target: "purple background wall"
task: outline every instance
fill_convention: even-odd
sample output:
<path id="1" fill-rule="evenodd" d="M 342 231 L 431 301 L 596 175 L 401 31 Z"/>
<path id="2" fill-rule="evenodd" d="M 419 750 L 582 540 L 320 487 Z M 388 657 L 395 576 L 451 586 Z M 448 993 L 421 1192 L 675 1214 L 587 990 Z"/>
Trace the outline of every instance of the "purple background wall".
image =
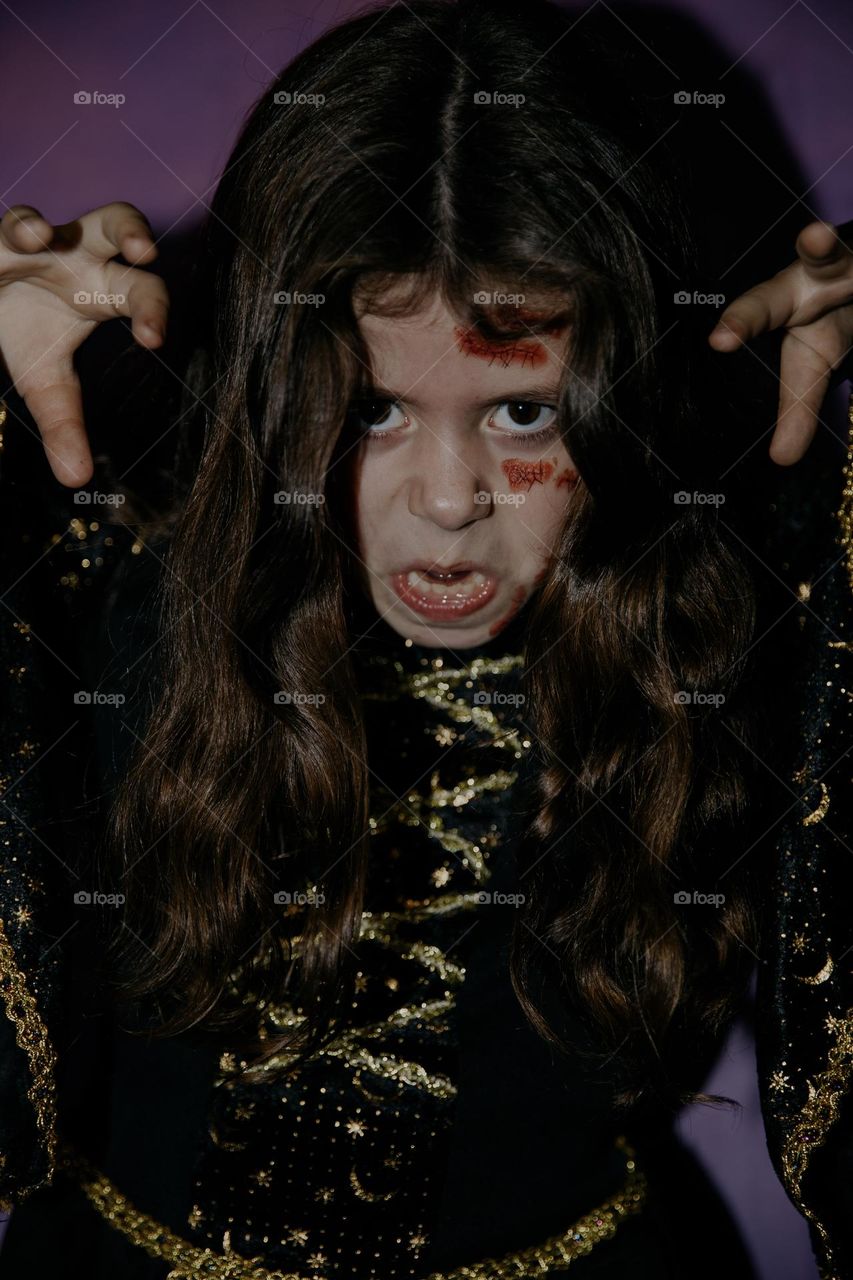
<path id="1" fill-rule="evenodd" d="M 129 8 L 98 0 L 1 6 L 0 45 L 4 52 L 0 99 L 5 127 L 0 173 L 0 209 L 19 202 L 36 205 L 53 222 L 65 221 L 108 201 L 125 198 L 146 212 L 159 238 L 189 227 L 203 214 L 242 120 L 270 78 L 328 25 L 364 6 L 348 0 L 239 0 L 195 1 L 184 6 L 157 0 Z M 848 0 L 749 0 L 678 0 L 665 10 L 693 19 L 727 52 L 732 68 L 748 69 L 766 92 L 779 127 L 806 179 L 801 190 L 784 183 L 803 224 L 816 216 L 838 222 L 853 218 L 853 12 Z M 766 1280 L 812 1280 L 816 1275 L 804 1222 L 790 1206 L 769 1164 L 758 1109 L 752 1048 L 746 1027 L 736 1028 L 707 1087 L 742 1101 L 742 1113 L 692 1107 L 683 1117 L 681 1130 L 719 1181 Z M 76 106 L 74 94 L 82 90 L 126 95 L 122 106 Z M 630 28 L 632 12 L 647 8 L 629 1 L 613 5 Z M 732 191 L 731 218 L 751 193 Z"/>

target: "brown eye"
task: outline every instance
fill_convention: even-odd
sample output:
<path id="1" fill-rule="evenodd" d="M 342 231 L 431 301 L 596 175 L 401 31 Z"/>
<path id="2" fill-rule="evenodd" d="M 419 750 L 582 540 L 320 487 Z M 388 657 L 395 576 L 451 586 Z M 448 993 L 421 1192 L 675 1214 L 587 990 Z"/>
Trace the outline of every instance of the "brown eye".
<path id="1" fill-rule="evenodd" d="M 537 402 L 521 401 L 508 401 L 501 404 L 491 420 L 494 425 L 509 431 L 520 428 L 528 428 L 532 431 L 550 428 L 556 420 L 556 407 Z"/>
<path id="2" fill-rule="evenodd" d="M 517 401 L 515 402 L 507 402 L 510 415 L 514 423 L 518 425 L 528 426 L 536 423 L 540 407 L 532 402 Z"/>
<path id="3" fill-rule="evenodd" d="M 383 428 L 390 428 L 400 425 L 405 421 L 405 417 L 396 402 L 374 398 L 356 402 L 350 410 L 350 415 L 355 424 L 362 429 Z M 391 416 L 394 409 L 402 415 L 402 421 L 394 421 Z"/>

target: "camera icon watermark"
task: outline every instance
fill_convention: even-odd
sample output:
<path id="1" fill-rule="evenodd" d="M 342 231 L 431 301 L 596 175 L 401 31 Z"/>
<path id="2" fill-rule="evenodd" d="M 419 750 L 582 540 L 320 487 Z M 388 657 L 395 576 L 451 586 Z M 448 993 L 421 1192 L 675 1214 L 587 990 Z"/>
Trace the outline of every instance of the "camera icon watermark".
<path id="1" fill-rule="evenodd" d="M 677 290 L 673 296 L 674 305 L 696 305 L 720 307 L 724 305 L 726 300 L 726 295 L 721 293 L 706 293 L 696 290 L 691 291 L 685 290 Z"/>
<path id="2" fill-rule="evenodd" d="M 501 291 L 478 290 L 473 295 L 473 303 L 478 306 L 524 306 L 526 301 L 526 295 L 521 293 L 508 293 Z"/>
<path id="3" fill-rule="evenodd" d="M 498 491 L 480 491 L 475 492 L 474 501 L 479 505 L 522 505 L 526 500 L 527 495 L 523 493 L 509 493 Z"/>
<path id="4" fill-rule="evenodd" d="M 119 893 L 104 893 L 96 891 L 77 890 L 73 896 L 74 905 L 96 905 L 119 906 L 125 903 L 126 895 Z"/>
<path id="5" fill-rule="evenodd" d="M 724 493 L 708 493 L 697 491 L 690 492 L 686 491 L 676 491 L 673 495 L 673 500 L 676 505 L 697 505 L 720 506 L 727 500 Z"/>
<path id="6" fill-rule="evenodd" d="M 273 101 L 278 105 L 299 105 L 320 106 L 325 104 L 326 96 L 321 93 L 313 93 L 285 91 L 276 91 L 273 96 Z"/>
<path id="7" fill-rule="evenodd" d="M 682 890 L 673 893 L 673 901 L 675 905 L 711 905 L 719 907 L 725 903 L 725 895 L 721 893 L 706 893 L 696 890 L 691 892 Z"/>
<path id="8" fill-rule="evenodd" d="M 473 706 L 506 706 L 519 707 L 525 703 L 525 695 L 518 693 L 509 693 L 498 691 L 493 692 L 483 690 L 479 690 L 474 693 Z"/>
<path id="9" fill-rule="evenodd" d="M 327 501 L 324 493 L 314 493 L 296 490 L 276 491 L 273 497 L 274 505 L 322 505 Z"/>
<path id="10" fill-rule="evenodd" d="M 77 505 L 108 505 L 121 506 L 126 500 L 126 495 L 122 493 L 80 490 L 74 493 L 73 502 Z"/>
<path id="11" fill-rule="evenodd" d="M 711 105 L 718 109 L 726 100 L 726 95 L 721 93 L 706 93 L 698 90 L 690 91 L 683 90 L 674 92 L 673 101 L 675 105 Z"/>
<path id="12" fill-rule="evenodd" d="M 73 693 L 73 704 L 78 705 L 101 705 L 120 706 L 125 704 L 126 696 L 119 693 L 111 694 L 98 691 L 78 690 Z"/>
<path id="13" fill-rule="evenodd" d="M 522 893 L 509 893 L 502 891 L 478 890 L 474 895 L 474 902 L 483 905 L 509 905 L 518 906 L 523 904 L 526 900 L 526 895 Z"/>
<path id="14" fill-rule="evenodd" d="M 276 291 L 273 296 L 273 300 L 276 305 L 297 305 L 318 307 L 325 304 L 326 296 L 320 293 L 307 293 L 299 291 Z"/>
<path id="15" fill-rule="evenodd" d="M 75 305 L 82 306 L 106 306 L 117 307 L 126 305 L 126 295 L 108 293 L 100 291 L 90 291 L 80 290 L 75 292 L 73 298 Z"/>
<path id="16" fill-rule="evenodd" d="M 723 705 L 727 699 L 723 693 L 707 693 L 700 691 L 691 691 L 679 690 L 674 696 L 674 703 L 681 705 L 702 705 L 718 707 Z"/>
<path id="17" fill-rule="evenodd" d="M 524 104 L 526 96 L 522 94 L 517 94 L 497 92 L 478 91 L 473 94 L 474 105 L 507 105 L 516 108 Z"/>
<path id="18" fill-rule="evenodd" d="M 105 105 L 117 108 L 123 105 L 126 101 L 126 96 L 121 93 L 105 93 L 97 90 L 93 91 L 78 90 L 73 94 L 73 101 L 75 105 Z"/>

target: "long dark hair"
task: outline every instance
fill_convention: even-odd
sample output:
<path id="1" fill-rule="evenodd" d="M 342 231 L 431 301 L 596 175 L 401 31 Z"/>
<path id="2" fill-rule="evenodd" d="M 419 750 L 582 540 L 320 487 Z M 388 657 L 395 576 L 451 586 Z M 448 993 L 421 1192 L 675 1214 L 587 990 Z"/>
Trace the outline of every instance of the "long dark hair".
<path id="1" fill-rule="evenodd" d="M 735 533 L 714 499 L 723 402 L 709 373 L 706 314 L 675 299 L 698 285 L 696 251 L 675 165 L 651 111 L 613 79 L 606 51 L 555 6 L 528 0 L 523 7 L 487 0 L 412 0 L 369 10 L 324 34 L 291 63 L 251 112 L 216 192 L 202 248 L 196 349 L 188 367 L 185 418 L 193 476 L 172 525 L 162 595 L 159 697 L 116 802 L 108 837 L 126 865 L 128 929 L 120 936 L 124 994 L 157 997 L 163 1035 L 199 1024 L 241 1037 L 262 1058 L 287 1047 L 309 1053 L 327 1032 L 347 983 L 349 947 L 358 935 L 369 847 L 367 745 L 349 650 L 354 602 L 348 462 L 358 447 L 348 411 L 370 364 L 354 312 L 354 291 L 410 277 L 409 309 L 437 290 L 467 324 L 489 321 L 475 295 L 494 287 L 552 298 L 570 313 L 570 351 L 558 405 L 565 439 L 581 476 L 549 574 L 531 605 L 525 672 L 537 764 L 533 812 L 519 861 L 527 895 L 513 938 L 512 979 L 523 1008 L 540 1033 L 561 1042 L 534 995 L 533 969 L 545 953 L 557 960 L 565 991 L 626 1065 L 620 1101 L 636 1100 L 659 1072 L 674 1029 L 713 1035 L 730 1015 L 747 970 L 755 929 L 745 857 L 724 881 L 724 904 L 682 906 L 676 894 L 711 893 L 749 840 L 745 820 L 754 725 L 748 695 L 756 593 Z M 256 1011 L 242 1002 L 238 970 L 268 994 L 289 992 L 308 1013 L 303 1026 L 255 1044 Z M 299 933 L 290 938 L 273 893 L 312 886 L 325 896 L 298 918 Z M 276 503 L 280 490 L 325 495 L 326 502 Z M 325 699 L 276 703 L 277 690 L 306 690 Z"/>

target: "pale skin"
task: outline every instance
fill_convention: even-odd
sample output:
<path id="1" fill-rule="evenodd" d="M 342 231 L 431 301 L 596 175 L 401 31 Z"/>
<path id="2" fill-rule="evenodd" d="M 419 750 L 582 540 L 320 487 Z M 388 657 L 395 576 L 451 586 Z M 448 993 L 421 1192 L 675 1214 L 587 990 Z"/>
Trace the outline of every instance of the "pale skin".
<path id="1" fill-rule="evenodd" d="M 357 458 L 355 491 L 359 554 L 374 607 L 397 632 L 423 645 L 465 648 L 485 643 L 503 628 L 531 595 L 546 568 L 577 479 L 572 460 L 558 432 L 554 410 L 565 357 L 566 336 L 543 335 L 477 354 L 467 351 L 459 336 L 460 321 L 435 297 L 421 312 L 404 320 L 363 313 L 359 321 L 369 349 L 374 386 L 394 398 L 385 420 L 369 428 Z M 425 620 L 400 599 L 391 584 L 393 572 L 418 559 L 445 565 L 468 559 L 484 565 L 497 579 L 497 591 L 484 607 L 472 614 L 439 624 Z M 538 357 L 534 366 L 525 357 L 527 352 Z"/>
<path id="2" fill-rule="evenodd" d="M 437 300 L 404 323 L 366 315 L 361 320 L 372 358 L 374 380 L 400 394 L 401 404 L 391 421 L 403 426 L 393 440 L 371 442 L 359 451 L 357 500 L 360 553 L 375 606 L 400 633 L 426 644 L 476 645 L 496 632 L 536 589 L 575 487 L 566 480 L 573 464 L 558 435 L 534 447 L 508 432 L 517 428 L 505 401 L 529 398 L 528 417 L 548 401 L 540 392 L 556 385 L 565 355 L 562 335 L 539 335 L 543 356 L 536 366 L 487 358 L 476 346 L 460 344 L 457 320 Z M 73 354 L 99 322 L 121 315 L 129 317 L 136 342 L 153 349 L 163 342 L 170 300 L 160 278 L 143 269 L 158 253 L 147 221 L 138 208 L 116 201 L 56 227 L 30 206 L 15 205 L 0 219 L 0 358 L 40 431 L 50 468 L 61 483 L 76 488 L 92 479 L 93 468 Z M 796 260 L 725 307 L 708 339 L 715 351 L 730 352 L 766 330 L 783 329 L 779 411 L 768 454 L 780 466 L 798 462 L 812 442 L 831 372 L 838 369 L 853 342 L 853 255 L 829 223 L 811 222 L 796 237 Z M 500 583 L 493 599 L 477 613 L 442 624 L 426 624 L 390 589 L 388 575 L 403 555 L 419 558 L 488 560 Z M 524 492 L 524 505 L 501 504 L 499 495 Z M 106 295 L 106 300 L 76 301 L 78 293 Z M 477 492 L 490 494 L 489 502 L 474 502 Z"/>

